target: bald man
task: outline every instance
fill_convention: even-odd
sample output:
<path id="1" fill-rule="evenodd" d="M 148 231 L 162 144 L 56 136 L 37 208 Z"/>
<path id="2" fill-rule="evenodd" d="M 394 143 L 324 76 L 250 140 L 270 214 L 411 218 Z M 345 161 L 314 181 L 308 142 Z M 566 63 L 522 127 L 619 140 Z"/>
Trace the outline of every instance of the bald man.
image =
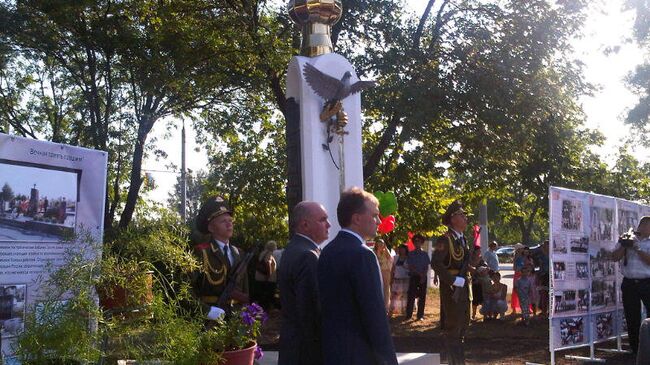
<path id="1" fill-rule="evenodd" d="M 330 226 L 327 213 L 322 205 L 312 201 L 303 201 L 294 208 L 292 215 L 292 229 L 293 235 L 283 254 L 279 270 L 279 282 L 282 316 L 282 323 L 280 337 L 279 365 L 288 365 L 309 364 L 318 365 L 322 364 L 321 335 L 321 320 L 317 287 L 317 265 L 320 254 L 319 244 L 327 240 Z"/>

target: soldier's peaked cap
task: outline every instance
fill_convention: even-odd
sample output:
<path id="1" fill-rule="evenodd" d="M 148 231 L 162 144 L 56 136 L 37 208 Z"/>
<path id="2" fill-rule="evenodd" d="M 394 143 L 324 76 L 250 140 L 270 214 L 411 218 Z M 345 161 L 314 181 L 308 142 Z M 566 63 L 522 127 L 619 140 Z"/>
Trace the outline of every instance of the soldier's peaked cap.
<path id="1" fill-rule="evenodd" d="M 212 197 L 203 203 L 196 218 L 196 227 L 201 233 L 208 234 L 208 226 L 211 220 L 215 218 L 224 214 L 228 214 L 232 216 L 232 211 L 226 202 L 222 197 L 216 196 L 217 197 Z"/>
<path id="2" fill-rule="evenodd" d="M 444 225 L 449 226 L 451 223 L 451 219 L 454 215 L 463 214 L 467 215 L 467 216 L 471 215 L 471 214 L 464 210 L 463 204 L 459 201 L 455 200 L 448 206 L 444 214 L 443 215 L 441 220 Z"/>

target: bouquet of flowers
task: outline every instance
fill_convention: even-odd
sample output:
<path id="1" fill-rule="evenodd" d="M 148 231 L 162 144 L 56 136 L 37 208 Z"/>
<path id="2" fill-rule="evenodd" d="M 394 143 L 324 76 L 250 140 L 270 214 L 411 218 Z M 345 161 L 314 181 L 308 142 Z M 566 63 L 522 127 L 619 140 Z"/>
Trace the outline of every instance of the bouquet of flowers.
<path id="1" fill-rule="evenodd" d="M 255 345 L 255 359 L 260 359 L 263 355 L 262 349 L 256 345 L 256 340 L 260 334 L 262 325 L 266 322 L 268 316 L 260 306 L 255 303 L 243 307 L 238 311 L 234 311 L 226 318 L 217 320 L 214 326 L 205 333 L 202 339 L 203 348 L 206 353 L 203 359 L 210 358 L 217 360 L 216 363 L 223 363 L 224 353 L 251 348 Z"/>

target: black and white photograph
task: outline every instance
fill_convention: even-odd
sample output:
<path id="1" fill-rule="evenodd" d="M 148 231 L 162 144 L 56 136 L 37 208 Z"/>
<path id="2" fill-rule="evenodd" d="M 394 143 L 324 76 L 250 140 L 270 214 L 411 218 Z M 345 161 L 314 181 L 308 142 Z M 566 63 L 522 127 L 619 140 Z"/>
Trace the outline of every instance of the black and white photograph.
<path id="1" fill-rule="evenodd" d="M 605 249 L 601 249 L 594 255 L 590 256 L 591 271 L 592 279 L 596 279 L 610 277 L 613 279 L 616 273 L 616 262 L 610 260 L 609 255 Z"/>
<path id="2" fill-rule="evenodd" d="M 575 311 L 577 307 L 576 290 L 565 290 L 563 291 L 556 291 L 554 297 L 554 312 L 557 313 Z"/>
<path id="3" fill-rule="evenodd" d="M 577 295 L 577 311 L 580 312 L 587 312 L 589 309 L 589 290 L 585 289 L 579 289 Z"/>
<path id="4" fill-rule="evenodd" d="M 616 287 L 613 281 L 604 280 L 600 279 L 593 279 L 592 282 L 592 290 L 591 295 L 592 309 L 596 309 L 610 307 L 616 305 Z"/>
<path id="5" fill-rule="evenodd" d="M 76 224 L 76 208 L 78 193 L 78 176 L 76 172 L 29 166 L 18 165 L 0 161 L 0 241 L 59 241 L 65 237 L 69 237 L 74 231 Z"/>
<path id="6" fill-rule="evenodd" d="M 566 234 L 555 234 L 553 237 L 553 244 L 552 248 L 554 254 L 565 254 L 568 252 L 567 249 L 568 245 L 567 242 L 567 238 Z"/>
<path id="7" fill-rule="evenodd" d="M 639 216 L 638 217 L 638 212 L 627 210 L 618 210 L 618 235 L 622 234 L 630 229 L 630 228 L 635 229 L 637 228 Z"/>
<path id="8" fill-rule="evenodd" d="M 588 252 L 589 242 L 589 238 L 587 237 L 573 237 L 571 238 L 570 239 L 570 251 L 573 253 L 586 253 Z"/>
<path id="9" fill-rule="evenodd" d="M 559 281 L 565 280 L 566 278 L 566 263 L 564 262 L 554 262 L 553 265 L 553 276 L 554 280 Z"/>
<path id="10" fill-rule="evenodd" d="M 590 239 L 592 242 L 611 241 L 613 240 L 614 212 L 614 210 L 602 207 L 590 207 L 591 224 L 590 227 L 591 228 Z"/>
<path id="11" fill-rule="evenodd" d="M 578 345 L 586 342 L 587 340 L 584 330 L 584 317 L 572 317 L 570 318 L 565 318 L 560 320 L 559 333 L 560 331 L 560 346 L 567 346 Z"/>
<path id="12" fill-rule="evenodd" d="M 594 337 L 596 341 L 609 339 L 615 335 L 615 329 L 614 312 L 609 312 L 595 315 L 594 328 Z"/>
<path id="13" fill-rule="evenodd" d="M 587 280 L 589 277 L 588 263 L 586 262 L 576 262 L 576 278 L 580 280 Z"/>
<path id="14" fill-rule="evenodd" d="M 21 333 L 24 327 L 25 303 L 26 289 L 26 285 L 2 285 L 0 288 L 0 334 L 2 338 L 14 337 Z"/>
<path id="15" fill-rule="evenodd" d="M 582 207 L 582 201 L 576 200 L 562 200 L 562 228 L 566 230 L 578 231 L 582 231 L 583 212 Z"/>

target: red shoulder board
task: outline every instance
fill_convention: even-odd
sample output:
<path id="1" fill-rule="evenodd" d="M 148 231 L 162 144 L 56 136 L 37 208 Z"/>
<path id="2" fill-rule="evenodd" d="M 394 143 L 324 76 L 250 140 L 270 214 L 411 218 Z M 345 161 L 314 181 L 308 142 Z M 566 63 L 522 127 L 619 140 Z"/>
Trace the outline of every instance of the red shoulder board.
<path id="1" fill-rule="evenodd" d="M 210 243 L 202 243 L 195 245 L 195 248 L 197 251 L 201 251 L 209 248 L 210 247 Z"/>

